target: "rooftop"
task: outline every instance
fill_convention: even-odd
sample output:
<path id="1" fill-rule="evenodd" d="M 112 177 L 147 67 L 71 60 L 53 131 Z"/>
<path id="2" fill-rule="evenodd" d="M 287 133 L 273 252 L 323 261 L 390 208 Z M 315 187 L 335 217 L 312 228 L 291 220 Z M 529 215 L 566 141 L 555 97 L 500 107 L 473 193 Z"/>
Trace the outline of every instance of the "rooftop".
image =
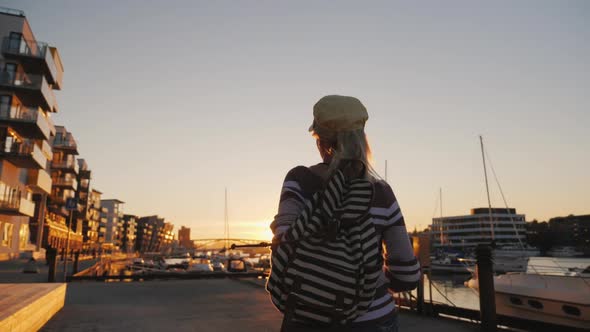
<path id="1" fill-rule="evenodd" d="M 24 17 L 25 15 L 24 11 L 21 10 L 4 7 L 0 7 L 0 14 L 5 14 L 9 15 L 18 16 Z"/>

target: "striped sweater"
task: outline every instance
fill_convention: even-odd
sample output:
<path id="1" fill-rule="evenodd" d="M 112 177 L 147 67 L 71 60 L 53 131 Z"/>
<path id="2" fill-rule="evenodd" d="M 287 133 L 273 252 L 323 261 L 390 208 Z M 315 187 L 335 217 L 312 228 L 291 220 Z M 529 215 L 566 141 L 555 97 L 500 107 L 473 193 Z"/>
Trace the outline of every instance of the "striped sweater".
<path id="1" fill-rule="evenodd" d="M 402 214 L 394 194 L 389 185 L 383 181 L 377 181 L 374 186 L 374 198 L 369 213 L 383 247 L 384 263 L 381 275 L 378 280 L 376 293 L 367 313 L 356 319 L 355 322 L 366 322 L 383 318 L 392 314 L 395 308 L 393 298 L 388 289 L 395 291 L 404 291 L 414 289 L 420 277 L 420 267 L 413 253 Z M 313 194 L 322 188 L 324 180 L 305 166 L 297 166 L 287 174 L 282 188 L 278 212 L 271 225 L 275 239 L 281 239 L 297 219 L 304 208 L 306 201 L 312 198 Z M 314 167 L 328 167 L 323 164 Z"/>

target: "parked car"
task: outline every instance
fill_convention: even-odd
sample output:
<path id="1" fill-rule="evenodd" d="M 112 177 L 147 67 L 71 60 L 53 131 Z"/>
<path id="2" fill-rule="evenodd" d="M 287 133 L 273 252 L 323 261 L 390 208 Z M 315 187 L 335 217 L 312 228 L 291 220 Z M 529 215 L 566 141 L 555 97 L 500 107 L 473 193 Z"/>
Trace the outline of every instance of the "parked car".
<path id="1" fill-rule="evenodd" d="M 188 266 L 188 271 L 193 272 L 214 272 L 214 268 L 210 261 L 207 259 L 194 259 L 192 263 Z"/>

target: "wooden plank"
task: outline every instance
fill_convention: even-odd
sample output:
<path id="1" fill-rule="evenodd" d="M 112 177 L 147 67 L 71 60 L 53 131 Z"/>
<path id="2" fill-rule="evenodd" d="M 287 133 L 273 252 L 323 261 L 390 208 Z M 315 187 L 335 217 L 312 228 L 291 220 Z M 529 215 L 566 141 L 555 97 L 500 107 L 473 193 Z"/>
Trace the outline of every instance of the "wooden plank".
<path id="1" fill-rule="evenodd" d="M 0 285 L 0 331 L 13 332 L 37 331 L 64 306 L 67 284 L 44 283 L 46 284 L 4 284 Z"/>

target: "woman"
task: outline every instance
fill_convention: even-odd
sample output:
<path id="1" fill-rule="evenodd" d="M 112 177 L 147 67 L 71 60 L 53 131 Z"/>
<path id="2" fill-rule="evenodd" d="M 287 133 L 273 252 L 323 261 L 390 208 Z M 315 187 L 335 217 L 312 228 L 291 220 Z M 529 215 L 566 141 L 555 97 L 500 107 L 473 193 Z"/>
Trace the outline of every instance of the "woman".
<path id="1" fill-rule="evenodd" d="M 386 182 L 382 181 L 370 165 L 370 157 L 371 151 L 363 128 L 368 117 L 366 109 L 359 100 L 353 97 L 332 95 L 321 98 L 314 106 L 314 120 L 310 130 L 315 138 L 318 149 L 323 162 L 311 167 L 297 166 L 288 173 L 283 184 L 278 213 L 271 225 L 274 236 L 273 243 L 279 243 L 285 240 L 285 236 L 301 215 L 306 203 L 315 193 L 320 191 L 335 172 L 339 171 L 348 179 L 358 178 L 367 180 L 373 184 L 373 193 L 368 210 L 368 215 L 382 244 L 384 261 L 376 286 L 375 293 L 367 310 L 349 324 L 337 327 L 338 331 L 388 332 L 397 331 L 397 312 L 393 298 L 389 290 L 398 291 L 407 291 L 415 288 L 420 277 L 420 267 L 414 255 L 400 209 L 391 188 Z M 285 318 L 282 329 L 286 332 L 297 331 L 329 331 L 308 323 Z M 276 298 L 277 281 L 272 275 L 266 289 Z M 278 254 L 273 249 L 273 257 Z M 276 270 L 277 275 L 284 272 Z M 321 273 L 313 277 L 322 277 Z"/>

